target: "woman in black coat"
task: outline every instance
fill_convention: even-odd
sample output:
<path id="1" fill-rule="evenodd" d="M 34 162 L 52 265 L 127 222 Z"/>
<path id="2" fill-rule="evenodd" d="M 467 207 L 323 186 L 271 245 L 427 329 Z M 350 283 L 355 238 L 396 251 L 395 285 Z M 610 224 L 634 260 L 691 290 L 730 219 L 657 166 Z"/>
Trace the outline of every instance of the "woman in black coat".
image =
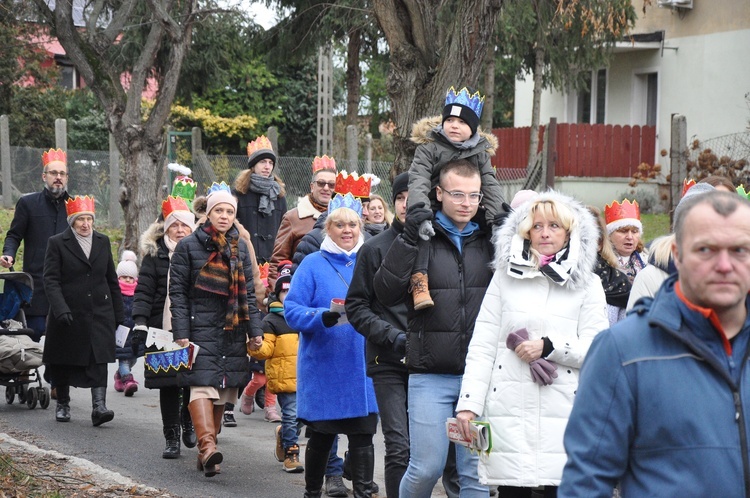
<path id="1" fill-rule="evenodd" d="M 244 387 L 248 374 L 247 350 L 259 348 L 262 343 L 262 331 L 253 288 L 253 266 L 248 249 L 234 224 L 237 201 L 231 194 L 228 186 L 222 182 L 211 187 L 207 196 L 206 222 L 178 243 L 170 263 L 169 297 L 171 301 L 172 329 L 176 343 L 183 347 L 192 343 L 200 348 L 190 370 L 179 374 L 179 381 L 191 387 L 189 409 L 197 435 L 199 448 L 198 467 L 209 478 L 219 472 L 218 465 L 224 458 L 216 446 L 216 436 L 220 428 L 225 404 L 237 399 L 238 388 Z"/>
<path id="2" fill-rule="evenodd" d="M 168 279 L 170 259 L 178 242 L 193 232 L 196 219 L 183 199 L 171 196 L 162 203 L 162 214 L 161 219 L 152 224 L 142 236 L 140 242 L 140 249 L 143 257 L 133 304 L 134 338 L 139 343 L 144 340 L 149 326 L 171 331 L 171 318 L 167 302 Z M 179 388 L 177 380 L 177 373 L 173 372 L 163 372 L 155 373 L 146 367 L 144 374 L 146 388 L 159 390 L 160 407 L 166 446 L 162 454 L 162 458 L 171 459 L 178 458 L 180 454 L 180 429 L 182 424 L 182 440 L 186 447 L 193 448 L 198 444 L 187 406 L 189 399 L 189 389 Z M 154 346 L 148 351 L 157 351 Z"/>
<path id="3" fill-rule="evenodd" d="M 94 427 L 113 420 L 114 412 L 106 408 L 107 364 L 115 361 L 115 329 L 124 319 L 123 304 L 108 237 L 94 230 L 94 198 L 86 196 L 73 198 L 66 203 L 69 228 L 49 239 L 44 264 L 44 288 L 50 304 L 43 360 L 51 381 L 57 390 L 56 420 L 66 422 L 70 420 L 69 386 L 91 388 L 93 409 L 91 417 Z"/>

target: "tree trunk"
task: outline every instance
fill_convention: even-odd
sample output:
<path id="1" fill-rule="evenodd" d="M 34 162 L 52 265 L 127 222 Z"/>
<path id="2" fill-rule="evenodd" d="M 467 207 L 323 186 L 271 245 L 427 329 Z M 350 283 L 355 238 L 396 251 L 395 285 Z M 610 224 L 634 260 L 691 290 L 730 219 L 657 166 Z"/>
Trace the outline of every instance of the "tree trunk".
<path id="1" fill-rule="evenodd" d="M 361 93 L 361 81 L 360 54 L 362 43 L 362 34 L 361 29 L 357 28 L 350 32 L 347 47 L 347 69 L 346 74 L 347 102 L 346 125 L 358 126 L 358 112 Z"/>
<path id="2" fill-rule="evenodd" d="M 533 95 L 532 112 L 528 160 L 527 167 L 527 172 L 531 173 L 536 160 L 537 152 L 539 144 L 540 106 L 541 97 L 543 86 L 543 81 L 544 61 L 545 53 L 544 49 L 538 46 L 535 51 L 535 62 Z"/>
<path id="3" fill-rule="evenodd" d="M 495 75 L 496 63 L 495 42 L 494 37 L 487 49 L 484 67 L 484 83 L 485 101 L 481 118 L 481 127 L 487 131 L 491 131 L 493 126 L 494 103 L 495 97 Z"/>

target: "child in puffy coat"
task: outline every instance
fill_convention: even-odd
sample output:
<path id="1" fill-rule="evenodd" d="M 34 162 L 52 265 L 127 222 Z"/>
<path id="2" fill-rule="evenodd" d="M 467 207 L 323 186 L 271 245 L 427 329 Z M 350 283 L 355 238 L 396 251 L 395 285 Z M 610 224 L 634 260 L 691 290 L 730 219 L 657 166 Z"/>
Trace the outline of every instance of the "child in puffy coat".
<path id="1" fill-rule="evenodd" d="M 124 306 L 125 318 L 123 325 L 132 330 L 134 324 L 132 313 L 135 290 L 137 286 L 138 275 L 137 256 L 133 251 L 127 250 L 122 253 L 121 260 L 116 269 Z M 138 389 L 138 383 L 133 377 L 131 369 L 136 363 L 138 356 L 133 356 L 130 333 L 123 347 L 117 347 L 116 356 L 118 363 L 118 369 L 114 377 L 114 387 L 117 392 L 124 392 L 124 396 L 131 397 Z M 139 356 L 144 355 L 143 345 L 140 346 Z"/>
<path id="2" fill-rule="evenodd" d="M 277 395 L 277 402 L 281 409 L 281 424 L 275 428 L 276 442 L 275 455 L 278 461 L 283 462 L 283 469 L 290 473 L 299 473 L 305 471 L 299 459 L 299 448 L 298 443 L 299 426 L 297 422 L 296 404 L 297 376 L 296 370 L 299 333 L 288 326 L 284 317 L 283 303 L 288 292 L 291 279 L 291 261 L 283 261 L 279 263 L 278 277 L 275 286 L 274 293 L 269 300 L 269 312 L 264 318 L 262 323 L 264 334 L 263 345 L 257 350 L 247 352 L 254 358 L 267 361 L 265 366 L 267 381 L 266 389 Z"/>

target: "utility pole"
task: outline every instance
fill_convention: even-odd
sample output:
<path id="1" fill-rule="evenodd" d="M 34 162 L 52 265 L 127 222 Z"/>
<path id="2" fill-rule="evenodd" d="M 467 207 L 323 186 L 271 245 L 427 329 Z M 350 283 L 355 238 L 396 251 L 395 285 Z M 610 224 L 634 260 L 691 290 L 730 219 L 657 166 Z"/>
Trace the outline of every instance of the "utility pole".
<path id="1" fill-rule="evenodd" d="M 332 149 L 333 127 L 332 116 L 332 55 L 330 46 L 319 47 L 318 70 L 318 95 L 317 118 L 317 140 L 316 155 L 321 156 L 325 154 L 331 155 Z"/>

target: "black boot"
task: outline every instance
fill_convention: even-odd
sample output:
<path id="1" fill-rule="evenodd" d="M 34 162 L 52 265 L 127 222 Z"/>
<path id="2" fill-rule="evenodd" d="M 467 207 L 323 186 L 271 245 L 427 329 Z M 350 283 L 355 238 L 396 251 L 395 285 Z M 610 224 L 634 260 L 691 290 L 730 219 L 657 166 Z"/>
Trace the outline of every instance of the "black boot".
<path id="1" fill-rule="evenodd" d="M 165 426 L 163 429 L 163 433 L 166 440 L 166 446 L 162 454 L 162 458 L 167 459 L 177 459 L 180 455 L 180 425 L 174 425 L 172 426 Z"/>
<path id="2" fill-rule="evenodd" d="M 70 419 L 70 408 L 69 403 L 70 399 L 69 394 L 69 386 L 65 385 L 66 386 L 56 386 L 57 393 L 56 420 L 60 422 L 68 422 Z"/>
<path id="3" fill-rule="evenodd" d="M 91 388 L 92 398 L 92 406 L 93 408 L 91 416 L 92 422 L 95 427 L 114 419 L 114 412 L 106 408 L 106 387 L 95 387 Z"/>
<path id="4" fill-rule="evenodd" d="M 197 444 L 197 439 L 195 431 L 189 411 L 185 405 L 181 409 L 182 440 L 183 444 L 188 448 L 194 448 Z"/>
<path id="5" fill-rule="evenodd" d="M 304 464 L 305 472 L 305 491 L 304 498 L 320 498 L 322 495 L 322 491 L 327 464 L 330 451 L 317 451 L 309 446 L 309 441 L 305 451 L 305 460 Z"/>
<path id="6" fill-rule="evenodd" d="M 372 494 L 372 486 L 374 466 L 374 446 L 370 446 L 355 448 L 350 448 L 349 452 L 350 464 L 350 468 L 353 486 L 353 494 L 354 498 L 371 498 Z"/>

